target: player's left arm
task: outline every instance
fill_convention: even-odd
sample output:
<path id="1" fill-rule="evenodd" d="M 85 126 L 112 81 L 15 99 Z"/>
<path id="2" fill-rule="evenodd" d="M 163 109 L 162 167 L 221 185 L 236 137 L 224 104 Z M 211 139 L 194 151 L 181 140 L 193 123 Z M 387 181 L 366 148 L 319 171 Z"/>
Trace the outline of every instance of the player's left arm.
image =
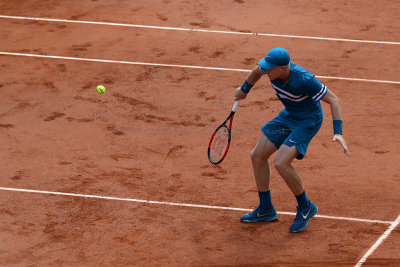
<path id="1" fill-rule="evenodd" d="M 328 90 L 327 91 L 327 92 L 323 98 L 321 100 L 329 104 L 330 104 L 334 126 L 334 136 L 332 141 L 335 142 L 339 142 L 342 146 L 346 155 L 350 155 L 347 145 L 342 135 L 342 117 L 341 104 L 340 100 L 332 91 Z"/>

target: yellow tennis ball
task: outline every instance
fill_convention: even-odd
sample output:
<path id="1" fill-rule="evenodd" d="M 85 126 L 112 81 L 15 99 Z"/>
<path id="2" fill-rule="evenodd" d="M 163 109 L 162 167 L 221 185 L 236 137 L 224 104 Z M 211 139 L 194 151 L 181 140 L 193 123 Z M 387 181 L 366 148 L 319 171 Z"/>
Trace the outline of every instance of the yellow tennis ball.
<path id="1" fill-rule="evenodd" d="M 97 92 L 100 94 L 101 94 L 105 93 L 106 89 L 103 85 L 98 85 L 96 88 Z"/>

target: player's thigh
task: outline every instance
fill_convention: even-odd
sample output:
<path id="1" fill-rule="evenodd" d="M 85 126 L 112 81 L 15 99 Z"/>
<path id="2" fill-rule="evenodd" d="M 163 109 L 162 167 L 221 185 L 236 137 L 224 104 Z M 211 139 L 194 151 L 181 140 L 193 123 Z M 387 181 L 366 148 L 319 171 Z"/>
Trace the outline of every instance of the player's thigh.
<path id="1" fill-rule="evenodd" d="M 284 144 L 283 143 L 275 155 L 274 162 L 275 166 L 280 166 L 290 164 L 297 156 L 299 152 L 298 151 L 296 147 L 297 146 L 288 146 Z"/>
<path id="2" fill-rule="evenodd" d="M 257 158 L 268 159 L 273 153 L 277 151 L 277 149 L 273 143 L 262 133 L 260 137 L 257 142 L 256 146 L 254 148 L 251 153 L 252 158 Z"/>

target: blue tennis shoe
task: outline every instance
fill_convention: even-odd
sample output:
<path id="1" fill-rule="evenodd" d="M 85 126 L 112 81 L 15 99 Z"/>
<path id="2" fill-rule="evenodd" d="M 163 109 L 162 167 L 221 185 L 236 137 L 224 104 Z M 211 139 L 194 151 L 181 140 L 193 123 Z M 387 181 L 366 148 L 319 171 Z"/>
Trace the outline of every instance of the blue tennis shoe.
<path id="1" fill-rule="evenodd" d="M 309 207 L 301 209 L 297 206 L 296 205 L 297 211 L 297 213 L 295 218 L 292 224 L 289 228 L 291 232 L 298 232 L 304 229 L 308 224 L 309 219 L 313 217 L 318 211 L 318 208 L 313 202 L 309 201 Z"/>
<path id="2" fill-rule="evenodd" d="M 277 219 L 277 213 L 274 207 L 272 205 L 272 208 L 267 210 L 262 210 L 259 205 L 256 209 L 249 213 L 247 213 L 241 216 L 241 221 L 244 222 L 251 222 L 268 221 L 272 221 Z"/>

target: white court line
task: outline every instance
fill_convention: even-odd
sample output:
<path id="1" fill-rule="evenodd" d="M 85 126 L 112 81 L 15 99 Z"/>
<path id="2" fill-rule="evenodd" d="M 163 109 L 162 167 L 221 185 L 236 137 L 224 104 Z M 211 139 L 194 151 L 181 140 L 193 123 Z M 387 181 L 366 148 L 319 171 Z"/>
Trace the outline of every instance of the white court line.
<path id="1" fill-rule="evenodd" d="M 108 63 L 113 63 L 124 64 L 137 65 L 156 66 L 169 67 L 186 68 L 199 69 L 214 70 L 233 71 L 248 72 L 251 70 L 239 69 L 224 68 L 214 67 L 206 67 L 200 66 L 182 65 L 166 64 L 156 63 L 134 62 L 126 61 L 106 60 L 100 59 L 78 58 L 74 57 L 52 56 L 46 55 L 28 54 L 20 53 L 4 52 L 0 52 L 0 55 L 21 56 L 42 58 L 61 59 L 81 61 L 97 62 Z"/>
<path id="2" fill-rule="evenodd" d="M 67 196 L 87 198 L 124 201 L 151 204 L 165 205 L 174 206 L 186 207 L 197 208 L 216 209 L 221 210 L 244 211 L 252 211 L 251 209 L 237 208 L 218 206 L 203 205 L 182 203 L 168 202 L 156 201 L 136 199 L 126 198 L 113 197 L 93 195 L 79 194 L 71 193 L 55 192 L 39 190 L 23 189 L 18 188 L 14 188 L 0 187 L 0 190 L 7 191 L 19 192 L 32 193 L 44 194 L 55 195 Z M 316 217 L 328 219 L 341 220 L 353 221 L 369 223 L 387 224 L 391 224 L 394 222 L 388 221 L 353 218 L 339 217 L 319 215 L 314 216 Z M 287 215 L 296 215 L 295 213 L 289 212 L 278 212 L 278 214 Z"/>
<path id="3" fill-rule="evenodd" d="M 165 30 L 188 31 L 193 32 L 216 33 L 224 34 L 247 35 L 261 36 L 276 37 L 286 38 L 307 39 L 319 40 L 332 41 L 349 42 L 362 43 L 379 44 L 400 45 L 400 42 L 388 41 L 361 40 L 355 39 L 334 38 L 322 37 L 309 36 L 287 35 L 281 34 L 263 33 L 243 32 L 225 31 L 217 30 L 195 29 L 191 28 L 171 27 L 154 26 L 120 23 L 100 22 L 88 21 L 70 20 L 60 19 L 42 18 L 32 17 L 12 16 L 0 15 L 0 18 L 10 19 L 29 20 L 55 22 L 75 23 L 86 24 L 102 25 L 113 26 L 132 27 L 139 28 L 156 29 Z"/>
<path id="4" fill-rule="evenodd" d="M 360 267 L 367 259 L 378 247 L 390 234 L 399 224 L 400 222 L 400 215 L 389 227 L 382 235 L 367 252 L 360 260 L 355 266 L 356 267 Z"/>
<path id="5" fill-rule="evenodd" d="M 48 55 L 28 54 L 24 53 L 4 52 L 0 52 L 0 55 L 16 56 L 35 57 L 40 58 L 63 59 L 67 60 L 84 61 L 95 62 L 110 63 L 127 64 L 134 65 L 157 66 L 167 67 L 186 68 L 196 69 L 215 70 L 227 71 L 244 72 L 249 72 L 252 70 L 240 69 L 229 68 L 211 67 L 197 66 L 189 65 L 185 65 L 167 64 L 155 63 L 137 62 L 125 61 L 107 60 L 101 59 L 79 58 L 74 57 L 52 56 Z M 352 78 L 341 77 L 319 76 L 316 75 L 315 77 L 323 79 L 339 80 L 356 81 L 377 83 L 396 84 L 400 84 L 400 81 L 375 80 L 368 79 Z"/>

